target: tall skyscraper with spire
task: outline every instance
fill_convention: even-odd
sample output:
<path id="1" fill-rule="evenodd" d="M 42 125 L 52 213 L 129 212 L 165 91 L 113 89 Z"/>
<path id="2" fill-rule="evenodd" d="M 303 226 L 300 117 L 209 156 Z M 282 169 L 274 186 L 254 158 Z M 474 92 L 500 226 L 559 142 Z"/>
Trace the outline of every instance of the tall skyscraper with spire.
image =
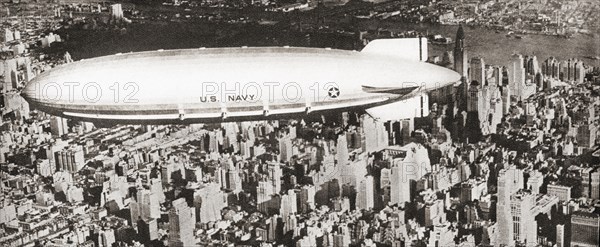
<path id="1" fill-rule="evenodd" d="M 456 36 L 455 45 L 453 53 L 454 59 L 454 70 L 460 74 L 462 83 L 460 85 L 458 89 L 458 106 L 459 112 L 465 110 L 466 110 L 467 103 L 466 99 L 468 94 L 469 83 L 468 66 L 469 66 L 467 53 L 465 47 L 465 34 L 462 25 L 459 25 Z"/>
<path id="2" fill-rule="evenodd" d="M 452 131 L 457 139 L 458 138 L 464 139 L 464 136 L 458 137 L 457 134 L 463 132 L 461 130 L 464 126 L 464 119 L 460 118 L 463 111 L 466 115 L 467 105 L 467 99 L 469 87 L 468 68 L 469 67 L 467 53 L 465 47 L 465 34 L 462 25 L 459 25 L 456 36 L 455 45 L 453 53 L 454 59 L 454 70 L 461 75 L 461 81 L 460 85 L 456 89 L 456 104 L 456 115 L 453 116 L 453 124 Z"/>
<path id="3" fill-rule="evenodd" d="M 468 60 L 467 53 L 465 49 L 465 43 L 464 45 L 465 36 L 464 31 L 462 25 L 459 25 L 456 36 L 455 45 L 453 54 L 454 58 L 454 70 L 458 72 L 461 76 L 466 78 L 468 76 L 467 71 L 468 73 Z"/>

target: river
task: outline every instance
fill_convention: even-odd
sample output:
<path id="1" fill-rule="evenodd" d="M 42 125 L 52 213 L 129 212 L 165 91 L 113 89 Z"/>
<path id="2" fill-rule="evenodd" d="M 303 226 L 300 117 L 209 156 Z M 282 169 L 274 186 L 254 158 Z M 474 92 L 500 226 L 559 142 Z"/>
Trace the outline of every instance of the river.
<path id="1" fill-rule="evenodd" d="M 511 55 L 515 53 L 526 55 L 535 55 L 540 63 L 552 56 L 556 57 L 561 60 L 572 58 L 577 58 L 584 61 L 584 63 L 593 66 L 600 66 L 600 60 L 589 59 L 585 57 L 590 57 L 600 56 L 600 35 L 593 36 L 591 35 L 576 35 L 569 39 L 556 36 L 542 35 L 521 35 L 522 39 L 518 39 L 514 37 L 507 37 L 505 32 L 496 33 L 495 31 L 484 27 L 464 27 L 465 35 L 465 44 L 469 57 L 478 56 L 483 58 L 487 64 L 502 65 L 507 65 Z M 369 24 L 398 31 L 415 30 L 423 33 L 438 34 L 454 39 L 459 26 L 430 24 L 402 24 L 387 22 L 374 22 Z M 430 50 L 430 55 L 441 55 L 444 51 L 453 49 L 453 44 L 445 46 L 443 45 L 431 45 Z"/>
<path id="2" fill-rule="evenodd" d="M 327 46 L 350 49 L 347 42 L 338 42 L 335 37 L 327 36 L 312 36 L 308 42 L 305 35 L 283 31 L 271 27 L 257 26 L 239 28 L 234 25 L 219 24 L 164 22 L 159 24 L 133 24 L 128 27 L 126 32 L 111 31 L 67 30 L 58 31 L 63 35 L 68 35 L 68 40 L 64 48 L 71 53 L 74 59 L 80 59 L 123 52 L 148 50 L 247 45 L 252 46 L 281 45 L 302 46 Z M 577 58 L 592 66 L 600 66 L 600 61 L 588 58 L 600 55 L 600 36 L 578 35 L 568 39 L 555 36 L 539 35 L 522 35 L 522 39 L 507 37 L 505 32 L 498 32 L 482 27 L 465 27 L 466 47 L 469 57 L 479 56 L 485 60 L 486 64 L 507 65 L 512 53 L 519 53 L 525 55 L 536 55 L 540 64 L 548 57 L 553 56 L 559 59 Z M 372 30 L 381 27 L 396 31 L 416 30 L 423 33 L 438 34 L 454 39 L 456 34 L 457 26 L 430 24 L 402 24 L 391 22 L 368 21 L 359 24 L 362 29 L 367 28 Z M 430 45 L 430 55 L 441 55 L 444 51 L 452 50 L 453 44 L 448 45 Z"/>

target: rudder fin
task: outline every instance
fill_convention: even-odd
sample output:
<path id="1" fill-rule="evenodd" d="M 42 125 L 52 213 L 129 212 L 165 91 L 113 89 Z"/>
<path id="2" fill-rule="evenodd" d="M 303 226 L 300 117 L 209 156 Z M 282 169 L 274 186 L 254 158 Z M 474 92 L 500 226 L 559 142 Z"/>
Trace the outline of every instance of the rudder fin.
<path id="1" fill-rule="evenodd" d="M 379 39 L 373 40 L 366 45 L 360 52 L 374 54 L 397 57 L 409 60 L 418 61 L 426 61 L 428 57 L 427 38 L 423 37 L 418 38 L 403 38 L 383 39 Z"/>

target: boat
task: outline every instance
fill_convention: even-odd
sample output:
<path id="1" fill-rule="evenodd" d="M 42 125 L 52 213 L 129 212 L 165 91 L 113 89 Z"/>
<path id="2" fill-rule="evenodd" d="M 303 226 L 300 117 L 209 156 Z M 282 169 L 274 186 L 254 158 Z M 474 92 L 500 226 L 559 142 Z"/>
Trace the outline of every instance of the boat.
<path id="1" fill-rule="evenodd" d="M 429 35 L 428 39 L 430 42 L 431 43 L 437 45 L 445 45 L 453 43 L 453 42 L 452 38 L 447 37 L 443 37 L 442 35 L 437 34 L 435 35 Z"/>

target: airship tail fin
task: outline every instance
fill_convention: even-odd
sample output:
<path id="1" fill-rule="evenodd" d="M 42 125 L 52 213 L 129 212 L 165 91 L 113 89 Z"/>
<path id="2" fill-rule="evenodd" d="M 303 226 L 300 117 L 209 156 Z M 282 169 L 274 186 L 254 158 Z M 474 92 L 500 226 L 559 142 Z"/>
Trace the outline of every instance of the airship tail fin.
<path id="1" fill-rule="evenodd" d="M 419 61 L 425 61 L 428 59 L 427 46 L 427 39 L 423 37 L 418 38 L 404 38 L 384 39 L 380 39 L 374 40 L 369 43 L 363 48 L 361 52 L 365 53 L 381 55 L 398 57 L 403 58 L 408 60 Z"/>
<path id="2" fill-rule="evenodd" d="M 425 117 L 429 115 L 429 105 L 427 93 L 423 93 L 410 98 L 401 100 L 396 102 L 384 105 L 373 107 L 365 110 L 366 112 L 374 118 L 380 121 L 400 120 L 404 119 L 408 119 L 418 117 Z"/>

